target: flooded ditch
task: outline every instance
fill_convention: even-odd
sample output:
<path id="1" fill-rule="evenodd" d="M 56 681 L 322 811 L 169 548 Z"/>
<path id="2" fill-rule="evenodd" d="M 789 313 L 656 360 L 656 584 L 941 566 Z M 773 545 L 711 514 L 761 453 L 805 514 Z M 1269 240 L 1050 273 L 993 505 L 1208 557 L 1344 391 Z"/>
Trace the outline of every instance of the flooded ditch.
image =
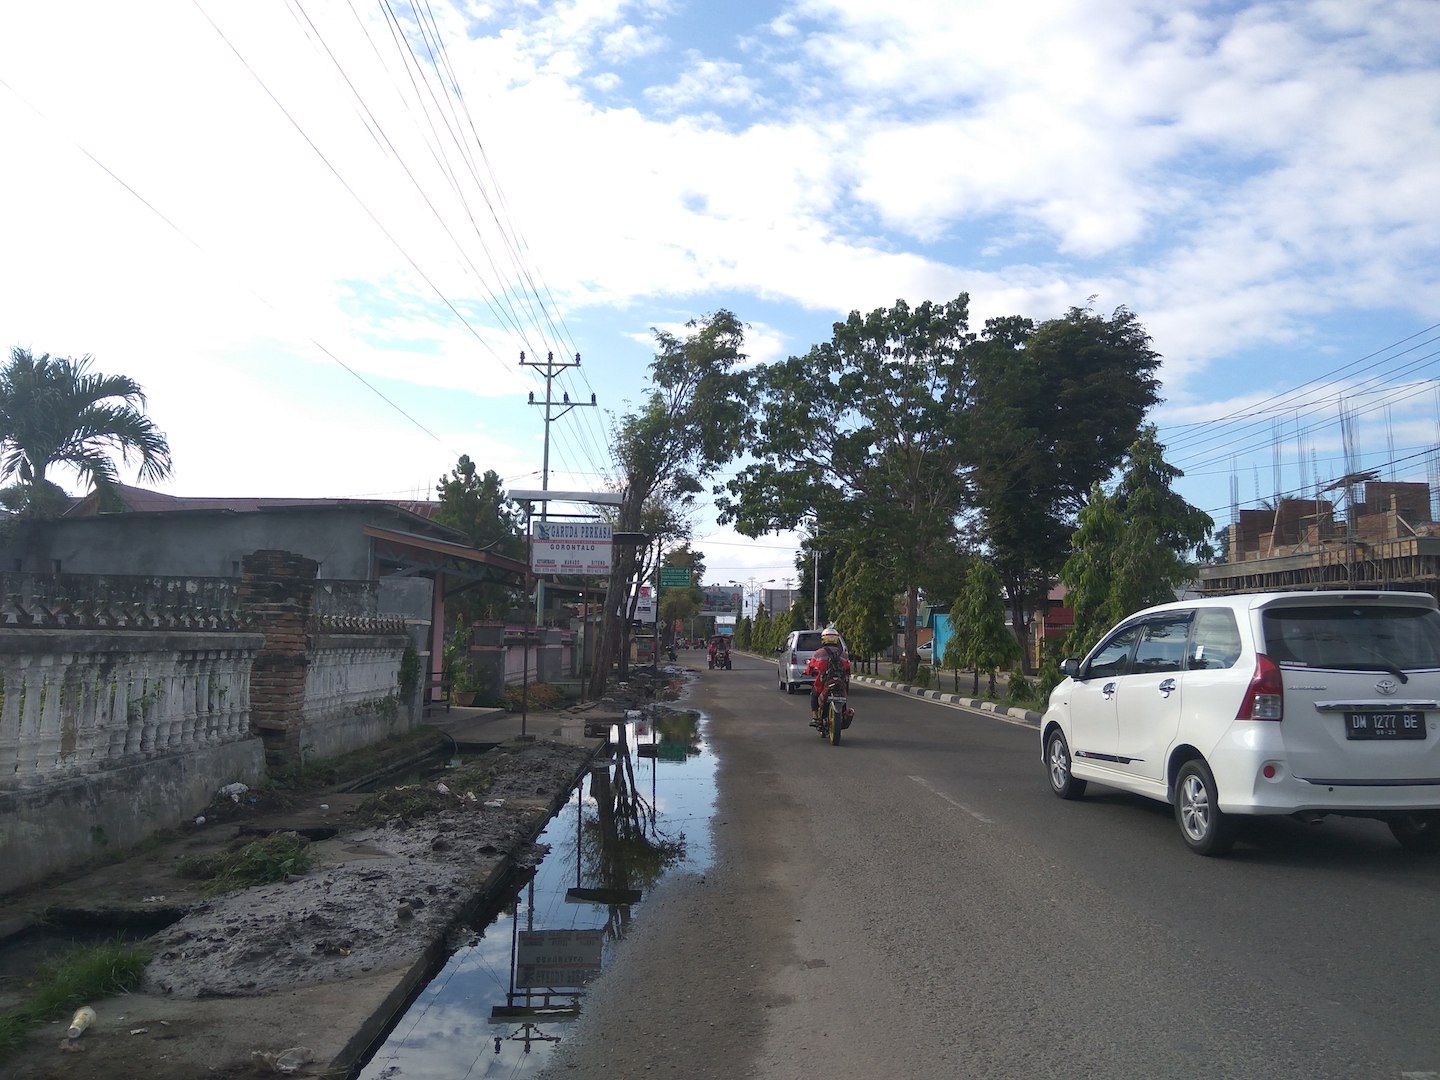
<path id="1" fill-rule="evenodd" d="M 710 822 L 715 796 L 715 765 L 701 714 L 657 708 L 653 714 L 635 714 L 610 732 L 611 754 L 596 761 L 537 840 L 544 855 L 536 867 L 519 869 L 512 894 L 497 913 L 492 906 L 445 959 L 355 1075 L 362 1080 L 452 1080 L 459 1077 L 530 1076 L 542 1069 L 555 1045 L 569 1035 L 584 1004 L 588 986 L 605 967 L 650 893 L 668 872 L 705 870 L 714 856 Z"/>

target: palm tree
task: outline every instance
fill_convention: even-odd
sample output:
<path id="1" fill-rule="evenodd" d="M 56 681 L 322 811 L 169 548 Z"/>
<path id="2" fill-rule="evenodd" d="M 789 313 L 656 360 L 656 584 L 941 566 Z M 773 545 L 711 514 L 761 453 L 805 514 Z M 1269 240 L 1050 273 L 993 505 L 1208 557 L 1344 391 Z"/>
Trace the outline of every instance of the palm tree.
<path id="1" fill-rule="evenodd" d="M 63 510 L 69 501 L 63 489 L 47 477 L 47 471 L 58 464 L 74 470 L 105 501 L 114 505 L 117 471 L 112 457 L 117 451 L 124 464 L 138 456 L 140 479 L 159 480 L 169 477 L 172 467 L 168 441 L 143 412 L 146 402 L 142 387 L 129 377 L 104 375 L 90 371 L 92 358 L 33 357 L 29 350 L 15 347 L 0 374 L 0 483 L 11 482 L 0 491 L 0 503 L 27 516 L 50 516 Z"/>

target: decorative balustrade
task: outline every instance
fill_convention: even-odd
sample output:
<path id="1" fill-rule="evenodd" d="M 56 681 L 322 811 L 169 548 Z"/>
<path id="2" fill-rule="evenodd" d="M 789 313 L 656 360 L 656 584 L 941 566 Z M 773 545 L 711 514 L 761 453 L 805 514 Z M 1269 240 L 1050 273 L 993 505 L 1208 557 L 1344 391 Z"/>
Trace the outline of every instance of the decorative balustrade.
<path id="1" fill-rule="evenodd" d="M 61 631 L 16 629 L 0 637 L 0 790 L 62 779 L 158 755 L 185 752 L 249 737 L 249 685 L 252 662 L 264 639 L 256 634 Z"/>
<path id="2" fill-rule="evenodd" d="M 232 632 L 248 630 L 251 621 L 239 602 L 237 578 L 3 573 L 0 577 L 0 627 L 88 630 L 95 629 L 178 630 Z"/>

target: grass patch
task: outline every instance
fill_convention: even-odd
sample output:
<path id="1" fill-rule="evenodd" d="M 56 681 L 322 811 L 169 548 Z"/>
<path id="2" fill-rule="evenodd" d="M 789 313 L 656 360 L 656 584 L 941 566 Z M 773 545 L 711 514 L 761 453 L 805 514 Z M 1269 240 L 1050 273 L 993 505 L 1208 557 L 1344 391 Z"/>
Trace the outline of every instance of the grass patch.
<path id="1" fill-rule="evenodd" d="M 41 972 L 24 1005 L 17 1011 L 0 1017 L 0 1059 L 13 1052 L 21 1043 L 30 1024 L 62 1017 L 72 1010 L 100 999 L 127 993 L 139 985 L 149 956 L 144 947 L 118 940 L 110 942 L 73 947 L 58 957 L 48 969 Z"/>
<path id="2" fill-rule="evenodd" d="M 241 888 L 281 881 L 289 876 L 304 874 L 313 862 L 308 851 L 309 841 L 295 832 L 286 832 L 254 840 L 234 850 L 211 855 L 186 856 L 176 867 L 180 876 L 202 881 L 201 891 L 209 896 Z"/>

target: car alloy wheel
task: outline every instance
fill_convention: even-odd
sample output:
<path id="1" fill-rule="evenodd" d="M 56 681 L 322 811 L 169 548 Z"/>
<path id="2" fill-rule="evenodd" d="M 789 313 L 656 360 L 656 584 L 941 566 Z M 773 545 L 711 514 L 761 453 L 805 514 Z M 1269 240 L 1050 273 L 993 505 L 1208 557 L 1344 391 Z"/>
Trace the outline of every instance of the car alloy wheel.
<path id="1" fill-rule="evenodd" d="M 1182 765 L 1177 775 L 1174 790 L 1174 811 L 1184 841 L 1191 850 L 1200 855 L 1224 855 L 1234 844 L 1234 822 L 1221 812 L 1218 805 L 1218 794 L 1212 772 L 1204 761 L 1196 757 Z"/>
<path id="2" fill-rule="evenodd" d="M 1048 770 L 1052 791 L 1062 799 L 1078 799 L 1085 791 L 1088 782 L 1074 778 L 1071 768 L 1071 758 L 1066 741 L 1060 730 L 1056 728 L 1051 733 L 1046 742 L 1046 754 Z"/>

